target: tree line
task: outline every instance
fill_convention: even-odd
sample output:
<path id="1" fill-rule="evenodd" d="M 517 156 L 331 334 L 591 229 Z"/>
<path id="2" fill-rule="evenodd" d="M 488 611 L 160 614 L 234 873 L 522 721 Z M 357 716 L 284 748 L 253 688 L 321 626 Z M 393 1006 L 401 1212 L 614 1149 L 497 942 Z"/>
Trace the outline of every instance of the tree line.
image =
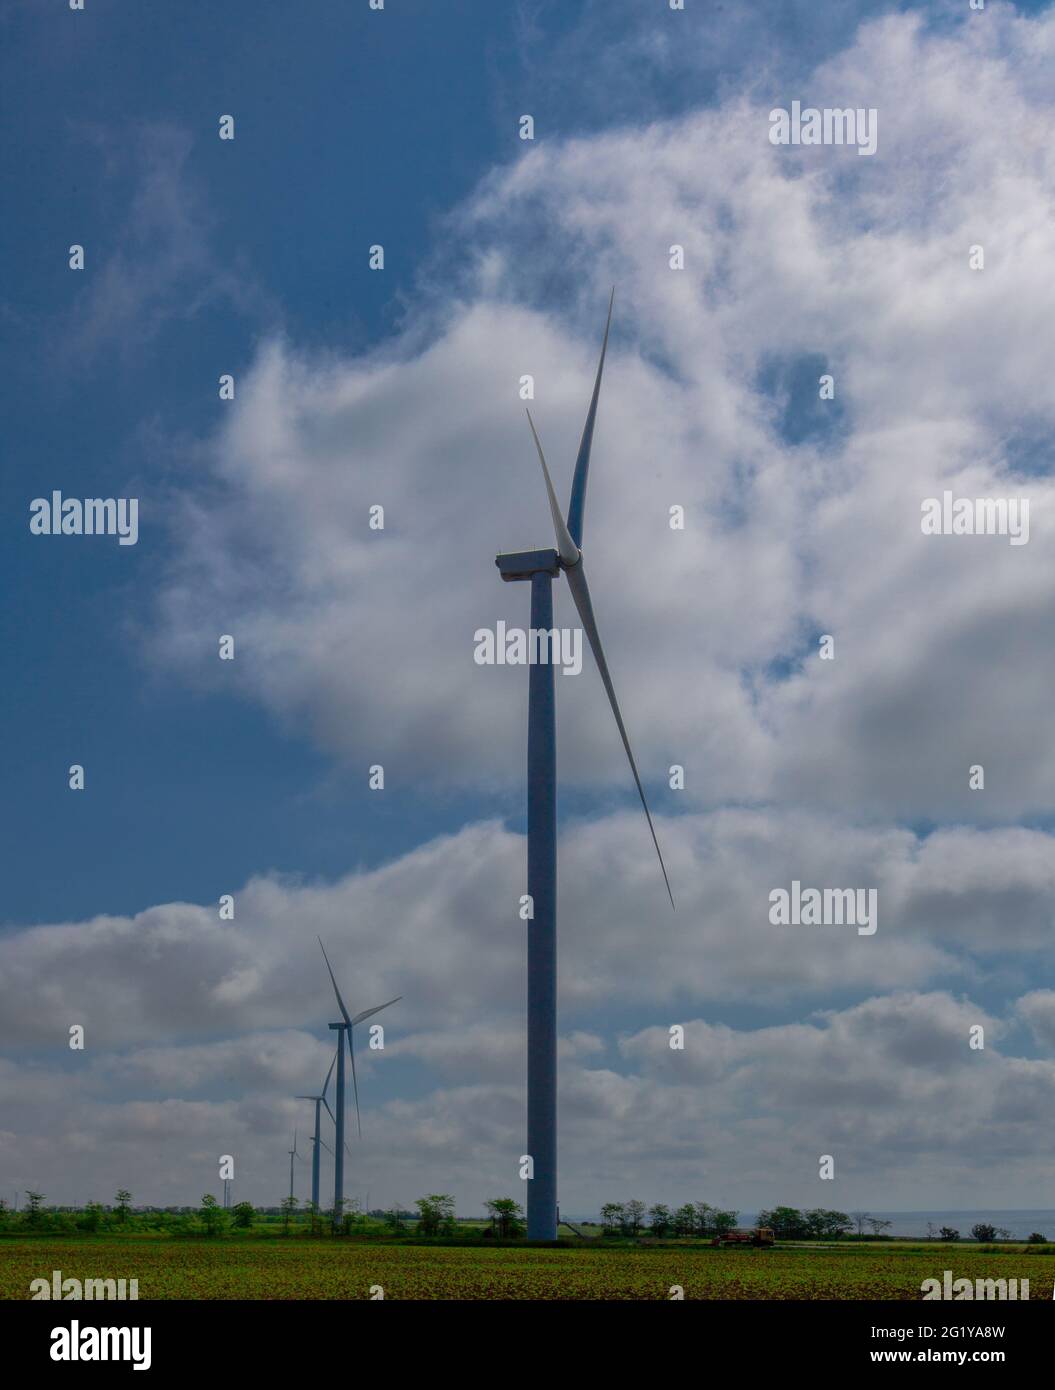
<path id="1" fill-rule="evenodd" d="M 133 1212 L 131 1191 L 119 1189 L 110 1208 L 93 1200 L 81 1208 L 60 1210 L 44 1207 L 44 1195 L 34 1190 L 25 1190 L 26 1203 L 21 1211 L 13 1211 L 4 1199 L 0 1199 L 0 1231 L 27 1230 L 31 1232 L 69 1233 L 78 1232 L 93 1234 L 106 1231 L 151 1230 L 176 1234 L 195 1234 L 218 1235 L 229 1229 L 248 1229 L 259 1215 L 250 1203 L 243 1202 L 226 1211 L 212 1194 L 204 1195 L 199 1209 L 149 1209 Z"/>
<path id="2" fill-rule="evenodd" d="M 601 1207 L 601 1224 L 605 1233 L 634 1237 L 646 1230 L 653 1236 L 660 1238 L 671 1235 L 713 1237 L 736 1228 L 738 1213 L 715 1208 L 704 1202 L 687 1203 L 673 1210 L 665 1204 L 658 1203 L 648 1208 L 643 1201 L 634 1199 L 626 1202 L 608 1202 Z"/>
<path id="3" fill-rule="evenodd" d="M 715 1208 L 704 1202 L 687 1203 L 673 1209 L 661 1203 L 648 1207 L 641 1200 L 608 1203 L 601 1208 L 601 1223 L 605 1234 L 636 1237 L 646 1233 L 653 1237 L 719 1237 L 736 1228 L 739 1212 Z M 778 1240 L 816 1240 L 839 1239 L 855 1233 L 858 1237 L 887 1238 L 893 1221 L 862 1211 L 847 1213 L 831 1209 L 799 1210 L 788 1205 L 759 1211 L 755 1220 L 756 1227 L 771 1229 Z M 970 1236 L 980 1243 L 1014 1239 L 1010 1230 L 980 1221 L 971 1227 Z M 927 1238 L 955 1242 L 960 1239 L 960 1230 L 928 1223 Z M 1027 1239 L 1030 1244 L 1046 1243 L 1043 1234 L 1034 1232 Z"/>
<path id="4" fill-rule="evenodd" d="M 720 1237 L 737 1228 L 739 1211 L 718 1209 L 703 1201 L 692 1202 L 673 1208 L 660 1202 L 649 1207 L 639 1199 L 623 1202 L 608 1202 L 601 1208 L 601 1223 L 605 1234 L 635 1237 L 647 1232 L 652 1237 L 688 1237 L 711 1238 Z M 852 1231 L 854 1223 L 848 1214 L 828 1209 L 814 1209 L 804 1212 L 786 1205 L 758 1212 L 756 1226 L 771 1228 L 778 1239 L 834 1238 Z M 870 1222 L 877 1233 L 892 1224 L 860 1214 L 863 1220 Z"/>
<path id="5" fill-rule="evenodd" d="M 15 1212 L 0 1198 L 0 1232 L 92 1233 L 137 1229 L 177 1235 L 218 1237 L 230 1231 L 248 1231 L 275 1210 L 258 1211 L 246 1200 L 226 1210 L 211 1193 L 203 1195 L 199 1208 L 133 1209 L 131 1192 L 120 1188 L 111 1208 L 94 1201 L 72 1211 L 45 1208 L 43 1193 L 27 1189 L 25 1208 Z M 603 1236 L 668 1238 L 687 1237 L 713 1239 L 736 1229 L 739 1212 L 716 1208 L 701 1200 L 676 1207 L 633 1200 L 605 1203 L 600 1211 Z M 820 1208 L 805 1210 L 779 1206 L 758 1212 L 756 1226 L 771 1229 L 778 1240 L 831 1240 L 855 1234 L 859 1237 L 887 1238 L 892 1221 L 861 1211 L 850 1213 Z M 379 1227 L 390 1235 L 412 1234 L 433 1239 L 461 1235 L 452 1194 L 430 1194 L 415 1201 L 416 1214 L 396 1206 L 384 1213 L 373 1212 L 375 1235 Z M 488 1220 L 484 1238 L 515 1239 L 526 1234 L 522 1205 L 509 1196 L 484 1202 Z M 371 1229 L 370 1220 L 354 1203 L 347 1203 L 339 1226 L 344 1234 L 362 1234 Z M 970 1236 L 979 1243 L 1014 1240 L 1010 1230 L 980 1221 L 971 1227 Z M 331 1229 L 333 1212 L 320 1212 L 307 1203 L 303 1209 L 309 1220 L 305 1233 L 318 1234 Z M 927 1223 L 927 1239 L 953 1243 L 961 1239 L 959 1229 Z M 299 1212 L 297 1199 L 286 1197 L 278 1209 L 286 1232 Z M 1034 1231 L 1025 1243 L 1046 1244 L 1045 1236 Z"/>
<path id="6" fill-rule="evenodd" d="M 44 1194 L 31 1189 L 25 1192 L 26 1203 L 21 1211 L 14 1210 L 0 1197 L 0 1230 L 56 1233 L 151 1230 L 179 1235 L 220 1236 L 231 1230 L 247 1231 L 266 1214 L 245 1200 L 226 1210 L 213 1194 L 204 1194 L 199 1209 L 180 1208 L 132 1210 L 132 1192 L 120 1189 L 111 1208 L 93 1201 L 73 1210 L 46 1208 Z M 458 1233 L 454 1197 L 449 1194 L 431 1194 L 416 1201 L 417 1218 L 397 1206 L 378 1216 L 382 1229 L 394 1234 L 415 1234 L 429 1237 L 452 1236 Z M 488 1234 L 508 1240 L 524 1235 L 523 1207 L 511 1197 L 489 1199 L 484 1205 L 489 1219 Z M 294 1218 L 304 1213 L 309 1219 L 308 1230 L 317 1234 L 332 1228 L 333 1211 L 320 1212 L 308 1201 L 301 1210 L 298 1198 L 285 1196 L 278 1209 L 286 1232 Z M 347 1235 L 367 1230 L 368 1217 L 350 1200 L 342 1211 L 341 1230 Z"/>

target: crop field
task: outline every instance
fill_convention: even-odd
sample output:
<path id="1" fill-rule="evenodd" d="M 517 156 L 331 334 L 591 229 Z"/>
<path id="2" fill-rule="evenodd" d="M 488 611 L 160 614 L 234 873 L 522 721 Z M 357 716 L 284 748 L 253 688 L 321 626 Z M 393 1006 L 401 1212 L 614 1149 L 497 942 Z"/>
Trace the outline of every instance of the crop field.
<path id="1" fill-rule="evenodd" d="M 641 1300 L 670 1298 L 672 1285 L 682 1287 L 686 1299 L 919 1300 L 921 1281 L 951 1269 L 955 1278 L 1030 1279 L 1032 1299 L 1052 1298 L 1055 1252 L 991 1251 L 974 1247 L 779 1248 L 759 1251 L 711 1249 L 697 1246 L 644 1248 L 503 1248 L 449 1247 L 298 1239 L 196 1240 L 50 1237 L 0 1240 L 0 1299 L 28 1299 L 30 1281 L 61 1269 L 63 1277 L 139 1279 L 139 1299 L 367 1300 L 378 1285 L 387 1299 Z"/>

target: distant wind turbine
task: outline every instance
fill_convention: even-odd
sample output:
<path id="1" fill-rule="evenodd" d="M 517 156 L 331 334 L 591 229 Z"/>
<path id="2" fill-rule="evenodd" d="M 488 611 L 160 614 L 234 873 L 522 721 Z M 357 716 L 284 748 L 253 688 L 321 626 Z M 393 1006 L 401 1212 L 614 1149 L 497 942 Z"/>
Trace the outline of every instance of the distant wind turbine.
<path id="1" fill-rule="evenodd" d="M 304 1157 L 298 1153 L 297 1146 L 297 1131 L 295 1127 L 293 1134 L 293 1145 L 289 1152 L 290 1160 L 290 1196 L 291 1202 L 294 1197 L 294 1162 L 295 1158 L 300 1158 L 302 1162 Z"/>
<path id="2" fill-rule="evenodd" d="M 334 1173 L 334 1226 L 338 1227 L 341 1220 L 343 1204 L 345 1137 L 345 1078 L 344 1041 L 346 1037 L 351 1064 L 358 1133 L 361 1137 L 361 1126 L 354 1055 L 353 1028 L 358 1024 L 399 1000 L 401 996 L 353 1016 L 349 1014 L 336 983 L 333 971 L 321 939 L 317 937 L 326 963 L 343 1021 L 339 1023 L 330 1023 L 330 1028 L 338 1031 L 336 1090 L 337 1111 L 335 1121 L 336 1133 Z"/>
<path id="3" fill-rule="evenodd" d="M 315 1121 L 313 1138 L 312 1173 L 312 1209 L 317 1213 L 319 1209 L 320 1181 L 320 1146 L 326 1147 L 321 1138 L 321 1110 L 324 1106 L 336 1126 L 336 1120 L 326 1098 L 328 1088 L 337 1058 L 336 1052 L 326 1076 L 322 1093 L 318 1095 L 302 1095 L 294 1098 L 312 1100 L 315 1105 Z"/>
<path id="4" fill-rule="evenodd" d="M 528 1093 L 527 1149 L 534 1165 L 527 1195 L 527 1234 L 530 1239 L 555 1240 L 557 1227 L 557 1182 L 556 1095 L 557 1076 L 556 957 L 556 769 L 554 664 L 539 651 L 540 659 L 529 665 L 527 886 L 534 908 L 528 931 Z M 562 514 L 533 421 L 527 416 L 542 469 L 558 548 L 499 554 L 495 561 L 504 582 L 531 581 L 530 626 L 535 633 L 549 633 L 553 628 L 552 580 L 564 573 L 601 677 L 630 766 L 660 864 L 672 908 L 674 899 L 640 778 L 615 693 L 593 611 L 581 546 L 586 489 L 593 434 L 612 313 L 613 289 L 593 392 L 576 459 L 567 519 Z"/>

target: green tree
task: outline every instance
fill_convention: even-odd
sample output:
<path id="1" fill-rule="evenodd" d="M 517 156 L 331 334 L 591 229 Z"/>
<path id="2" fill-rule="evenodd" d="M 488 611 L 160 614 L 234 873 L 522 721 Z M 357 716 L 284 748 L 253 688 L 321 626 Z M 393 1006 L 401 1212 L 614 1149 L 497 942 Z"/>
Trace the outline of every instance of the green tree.
<path id="1" fill-rule="evenodd" d="M 994 1226 L 990 1224 L 980 1222 L 971 1227 L 971 1236 L 979 1242 L 985 1243 L 992 1242 L 995 1238 L 996 1234 L 996 1230 Z"/>
<path id="2" fill-rule="evenodd" d="M 958 1240 L 960 1234 L 958 1230 L 947 1226 L 941 1227 L 939 1235 L 941 1240 L 947 1242 L 953 1242 Z"/>
<path id="3" fill-rule="evenodd" d="M 727 1211 L 712 1209 L 711 1214 L 711 1227 L 715 1235 L 721 1235 L 736 1228 L 737 1221 L 739 1213 L 735 1210 Z"/>
<path id="4" fill-rule="evenodd" d="M 351 1235 L 357 1230 L 361 1230 L 365 1228 L 367 1221 L 366 1216 L 361 1209 L 358 1199 L 352 1199 L 345 1203 L 345 1209 L 342 1219 L 342 1232 L 346 1235 Z"/>
<path id="5" fill-rule="evenodd" d="M 696 1233 L 696 1212 L 694 1207 L 690 1202 L 678 1208 L 673 1217 L 673 1225 L 675 1234 L 679 1236 L 690 1236 Z"/>
<path id="6" fill-rule="evenodd" d="M 624 1214 L 623 1233 L 629 1235 L 637 1237 L 641 1229 L 646 1211 L 644 1202 L 634 1199 L 624 1205 Z"/>
<path id="7" fill-rule="evenodd" d="M 661 1239 L 670 1234 L 672 1227 L 672 1219 L 669 1207 L 664 1204 L 655 1204 L 649 1209 L 650 1231 L 656 1237 Z"/>
<path id="8" fill-rule="evenodd" d="M 601 1209 L 602 1226 L 605 1234 L 614 1234 L 617 1229 L 621 1230 L 625 1221 L 625 1212 L 623 1203 L 608 1202 L 603 1205 Z"/>
<path id="9" fill-rule="evenodd" d="M 1043 1244 L 1047 1243 L 1044 1235 L 1038 1232 L 1034 1232 L 1029 1235 L 1027 1244 Z"/>
<path id="10" fill-rule="evenodd" d="M 761 1227 L 770 1227 L 777 1239 L 804 1239 L 809 1237 L 810 1232 L 805 1218 L 799 1210 L 785 1206 L 780 1206 L 771 1210 L 759 1212 L 756 1223 Z"/>
<path id="11" fill-rule="evenodd" d="M 693 1206 L 695 1223 L 694 1230 L 698 1236 L 705 1237 L 713 1233 L 713 1218 L 714 1210 L 707 1202 L 695 1202 Z"/>
<path id="12" fill-rule="evenodd" d="M 291 1217 L 296 1213 L 299 1204 L 297 1199 L 293 1194 L 284 1198 L 281 1203 L 281 1210 L 283 1214 L 283 1231 L 288 1234 Z"/>
<path id="13" fill-rule="evenodd" d="M 455 1227 L 455 1199 L 450 1194 L 431 1194 L 426 1197 L 418 1199 L 415 1204 L 419 1210 L 418 1231 L 421 1235 L 432 1236 L 453 1234 Z"/>
<path id="14" fill-rule="evenodd" d="M 836 1237 L 852 1229 L 851 1219 L 846 1213 L 825 1209 L 812 1209 L 803 1214 L 804 1221 L 808 1234 L 814 1238 L 831 1238 Z M 868 1218 L 871 1223 L 875 1218 Z"/>
<path id="15" fill-rule="evenodd" d="M 226 1214 L 218 1202 L 215 1196 L 211 1194 L 204 1194 L 201 1200 L 201 1207 L 198 1214 L 200 1219 L 205 1227 L 206 1235 L 211 1237 L 221 1235 L 226 1223 Z"/>
<path id="16" fill-rule="evenodd" d="M 524 1233 L 523 1218 L 523 1208 L 511 1197 L 487 1200 L 484 1205 L 491 1219 L 492 1229 L 497 1237 L 507 1239 L 518 1237 Z"/>
<path id="17" fill-rule="evenodd" d="M 250 1229 L 256 1216 L 255 1209 L 248 1201 L 242 1201 L 235 1205 L 232 1212 L 233 1226 L 237 1229 Z"/>
<path id="18" fill-rule="evenodd" d="M 115 1215 L 117 1222 L 121 1225 L 126 1224 L 130 1215 L 131 1193 L 125 1189 L 119 1189 L 116 1195 Z"/>
<path id="19" fill-rule="evenodd" d="M 105 1213 L 101 1203 L 89 1201 L 85 1206 L 78 1219 L 77 1225 L 80 1230 L 90 1233 L 98 1232 L 102 1228 L 105 1218 Z"/>
<path id="20" fill-rule="evenodd" d="M 28 1189 L 25 1194 L 28 1200 L 28 1206 L 24 1213 L 24 1219 L 27 1226 L 37 1228 L 43 1224 L 43 1216 L 42 1205 L 45 1195 Z"/>
<path id="21" fill-rule="evenodd" d="M 385 1229 L 391 1233 L 396 1234 L 402 1234 L 404 1230 L 404 1223 L 401 1211 L 397 1205 L 391 1208 L 385 1213 L 384 1222 Z"/>

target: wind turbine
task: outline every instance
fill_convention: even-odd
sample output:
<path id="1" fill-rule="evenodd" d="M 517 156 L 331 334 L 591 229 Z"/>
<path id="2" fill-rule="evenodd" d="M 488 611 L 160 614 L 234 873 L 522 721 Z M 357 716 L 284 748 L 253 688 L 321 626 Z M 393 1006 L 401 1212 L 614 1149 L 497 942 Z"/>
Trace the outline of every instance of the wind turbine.
<path id="1" fill-rule="evenodd" d="M 336 1133 L 334 1175 L 334 1227 L 339 1225 L 343 1208 L 344 1168 L 345 1072 L 344 1041 L 346 1037 L 350 1055 L 358 1132 L 361 1137 L 361 1126 L 354 1056 L 353 1030 L 355 1026 L 399 1000 L 400 996 L 381 1005 L 364 1011 L 353 1017 L 349 1015 L 339 990 L 321 938 L 317 938 L 324 956 L 343 1021 L 339 1023 L 330 1023 L 329 1027 L 338 1031 L 336 1086 L 336 1099 L 337 1111 L 335 1121 Z"/>
<path id="2" fill-rule="evenodd" d="M 294 1197 L 294 1158 L 300 1158 L 302 1162 L 304 1157 L 298 1153 L 297 1146 L 297 1131 L 295 1127 L 293 1134 L 293 1146 L 289 1152 L 290 1160 L 290 1195 L 291 1204 Z"/>
<path id="3" fill-rule="evenodd" d="M 534 907 L 528 933 L 528 1103 L 527 1146 L 534 1165 L 527 1196 L 527 1234 L 530 1239 L 555 1240 L 557 1225 L 556 1079 L 557 1075 L 556 972 L 556 771 L 554 664 L 539 650 L 539 659 L 529 666 L 527 887 Z M 499 554 L 495 561 L 504 582 L 531 582 L 530 626 L 537 633 L 548 634 L 553 628 L 552 581 L 564 573 L 606 691 L 655 846 L 672 908 L 674 903 L 667 874 L 597 628 L 581 549 L 585 498 L 592 441 L 612 313 L 613 288 L 594 387 L 576 459 L 567 520 L 560 510 L 538 435 L 528 412 L 528 419 L 542 469 L 558 548 Z"/>
<path id="4" fill-rule="evenodd" d="M 313 1138 L 312 1175 L 312 1201 L 313 1209 L 317 1214 L 319 1207 L 320 1169 L 320 1145 L 326 1147 L 321 1139 L 321 1110 L 323 1106 L 336 1125 L 336 1120 L 326 1098 L 328 1087 L 337 1058 L 336 1052 L 326 1076 L 322 1093 L 318 1095 L 302 1095 L 294 1098 L 312 1100 L 315 1104 L 315 1122 Z"/>

